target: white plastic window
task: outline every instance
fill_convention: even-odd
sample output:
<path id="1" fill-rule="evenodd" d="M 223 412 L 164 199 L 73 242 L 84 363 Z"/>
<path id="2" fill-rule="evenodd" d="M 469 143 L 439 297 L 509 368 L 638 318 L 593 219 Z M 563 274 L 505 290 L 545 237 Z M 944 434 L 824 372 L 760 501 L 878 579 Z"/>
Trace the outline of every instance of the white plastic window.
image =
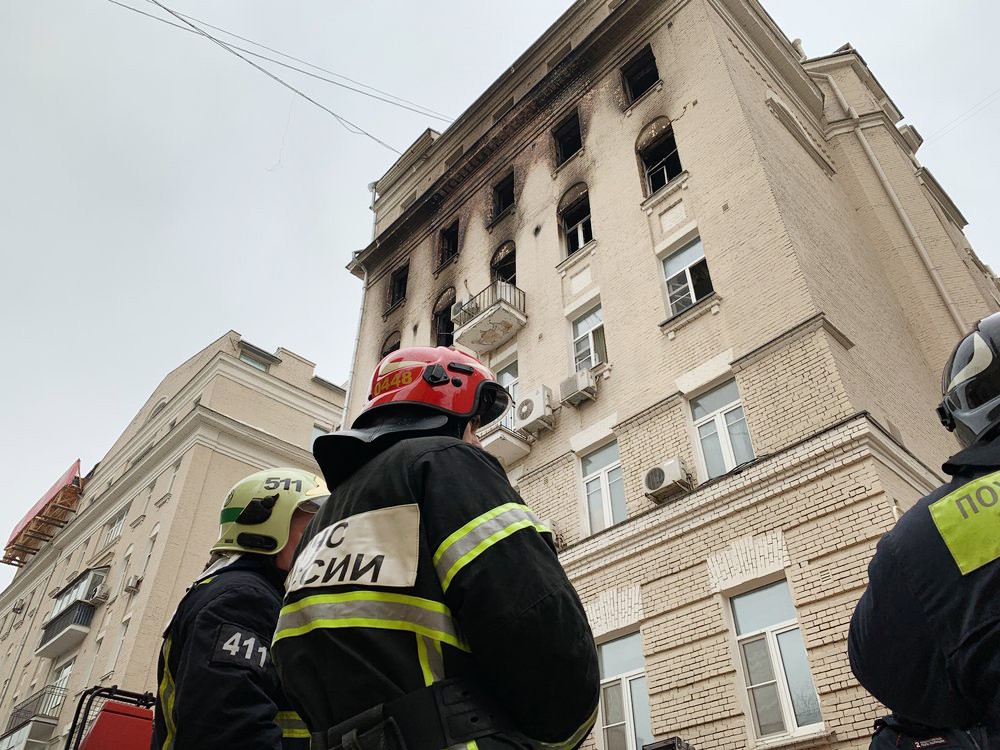
<path id="1" fill-rule="evenodd" d="M 724 474 L 739 465 L 755 458 L 739 394 L 735 380 L 731 380 L 691 400 L 691 409 L 695 428 L 698 434 L 700 450 L 709 479 Z"/>
<path id="2" fill-rule="evenodd" d="M 601 684 L 599 727 L 602 750 L 639 750 L 653 739 L 650 723 L 649 703 L 644 669 L 645 665 L 639 633 L 634 633 L 598 646 Z"/>
<path id="3" fill-rule="evenodd" d="M 713 287 L 700 238 L 696 239 L 662 261 L 671 316 L 677 315 L 713 292 Z"/>
<path id="4" fill-rule="evenodd" d="M 809 734 L 822 728 L 822 718 L 818 697 L 808 665 L 806 652 L 787 582 L 783 580 L 732 598 L 731 605 L 748 704 L 756 737 L 769 739 L 784 735 Z"/>
<path id="5" fill-rule="evenodd" d="M 576 371 L 589 369 L 607 361 L 607 353 L 602 311 L 602 307 L 598 305 L 573 322 L 574 352 L 574 365 Z"/>
<path id="6" fill-rule="evenodd" d="M 130 507 L 128 505 L 113 516 L 105 525 L 105 533 L 102 546 L 106 546 L 116 540 L 121 536 L 124 524 Z"/>
<path id="7" fill-rule="evenodd" d="M 589 524 L 592 534 L 626 519 L 626 507 L 623 474 L 617 442 L 612 442 L 580 458 Z"/>
<path id="8" fill-rule="evenodd" d="M 503 427 L 513 431 L 515 428 L 514 420 L 515 414 L 515 408 L 518 396 L 518 363 L 516 359 L 514 361 L 502 368 L 496 371 L 496 375 L 498 383 L 505 388 L 511 397 L 511 407 L 503 417 L 501 423 Z"/>

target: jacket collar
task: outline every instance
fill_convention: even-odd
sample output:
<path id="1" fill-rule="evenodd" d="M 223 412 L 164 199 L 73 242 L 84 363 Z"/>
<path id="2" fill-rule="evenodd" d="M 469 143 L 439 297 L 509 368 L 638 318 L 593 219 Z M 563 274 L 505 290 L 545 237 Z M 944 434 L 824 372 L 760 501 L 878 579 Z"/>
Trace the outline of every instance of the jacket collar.
<path id="1" fill-rule="evenodd" d="M 975 443 L 952 456 L 942 467 L 948 475 L 967 474 L 979 468 L 991 468 L 1000 467 L 1000 434 L 991 439 Z"/>

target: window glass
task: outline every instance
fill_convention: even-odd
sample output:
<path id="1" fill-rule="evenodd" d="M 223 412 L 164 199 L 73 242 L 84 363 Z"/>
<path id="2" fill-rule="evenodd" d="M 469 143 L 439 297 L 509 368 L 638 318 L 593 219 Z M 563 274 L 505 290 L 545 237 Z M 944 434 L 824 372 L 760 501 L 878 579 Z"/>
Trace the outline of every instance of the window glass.
<path id="1" fill-rule="evenodd" d="M 786 679 L 793 706 L 796 723 L 801 726 L 817 723 L 822 720 L 817 693 L 809 669 L 803 640 L 799 627 L 777 634 L 777 640 Z"/>
<path id="2" fill-rule="evenodd" d="M 580 318 L 575 321 L 573 325 L 574 333 L 574 338 L 580 337 L 602 323 L 602 311 L 600 306 L 593 309 Z"/>
<path id="3" fill-rule="evenodd" d="M 742 407 L 737 407 L 725 413 L 726 424 L 734 455 L 736 465 L 750 461 L 755 457 L 751 446 L 749 434 Z"/>
<path id="4" fill-rule="evenodd" d="M 623 476 L 622 468 L 620 466 L 612 469 L 608 473 L 608 483 L 610 495 L 612 514 L 612 523 L 618 523 L 625 520 L 627 516 Z"/>
<path id="5" fill-rule="evenodd" d="M 651 729 L 649 701 L 645 675 L 629 680 L 629 686 L 633 716 L 633 727 L 636 747 L 640 748 L 653 742 L 653 734 Z"/>
<path id="6" fill-rule="evenodd" d="M 725 460 L 717 428 L 715 421 L 711 421 L 698 427 L 700 442 L 708 476 L 715 477 L 726 473 Z"/>
<path id="7" fill-rule="evenodd" d="M 601 679 L 605 679 L 637 670 L 643 669 L 645 664 L 642 652 L 640 634 L 636 632 L 623 637 L 598 645 L 600 675 Z"/>
<path id="8" fill-rule="evenodd" d="M 735 379 L 725 383 L 691 400 L 691 405 L 693 417 L 697 421 L 717 411 L 723 407 L 739 400 L 739 394 Z"/>
<path id="9" fill-rule="evenodd" d="M 239 359 L 244 362 L 262 371 L 266 372 L 268 369 L 268 365 L 244 352 L 241 352 Z"/>
<path id="10" fill-rule="evenodd" d="M 704 256 L 704 252 L 700 237 L 689 244 L 669 256 L 663 261 L 666 276 L 670 278 Z"/>
<path id="11" fill-rule="evenodd" d="M 783 580 L 771 585 L 731 598 L 737 634 L 741 635 L 759 630 L 775 624 L 795 619 L 796 615 L 787 582 Z"/>
<path id="12" fill-rule="evenodd" d="M 620 460 L 619 450 L 617 442 L 612 442 L 582 457 L 581 460 L 583 475 L 588 476 L 611 464 Z"/>

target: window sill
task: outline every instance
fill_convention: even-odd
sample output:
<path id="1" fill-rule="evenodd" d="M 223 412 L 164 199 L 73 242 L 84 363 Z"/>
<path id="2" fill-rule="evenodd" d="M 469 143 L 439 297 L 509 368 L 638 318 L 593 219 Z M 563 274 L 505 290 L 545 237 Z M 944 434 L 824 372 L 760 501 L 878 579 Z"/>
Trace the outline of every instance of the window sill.
<path id="1" fill-rule="evenodd" d="M 753 750 L 775 750 L 779 748 L 795 748 L 795 750 L 804 750 L 809 747 L 831 741 L 835 736 L 835 731 L 823 728 L 809 733 L 795 736 L 786 736 L 770 740 L 756 740 L 752 746 Z"/>
<path id="2" fill-rule="evenodd" d="M 663 82 L 661 78 L 646 91 L 628 105 L 628 106 L 624 111 L 624 117 L 630 117 L 635 107 L 640 104 L 653 93 L 661 91 L 663 87 Z"/>
<path id="3" fill-rule="evenodd" d="M 670 340 L 675 338 L 677 331 L 685 327 L 695 320 L 710 312 L 713 316 L 719 313 L 722 299 L 718 292 L 713 292 L 685 310 L 667 319 L 659 324 L 660 332 Z"/>
<path id="4" fill-rule="evenodd" d="M 578 250 L 561 261 L 555 268 L 561 276 L 565 276 L 569 269 L 581 262 L 585 258 L 589 257 L 595 250 L 597 245 L 597 241 L 592 239 Z"/>
<path id="5" fill-rule="evenodd" d="M 142 524 L 146 517 L 146 513 L 143 513 L 130 523 L 129 525 L 133 530 Z"/>
<path id="6" fill-rule="evenodd" d="M 492 233 L 493 229 L 507 217 L 513 215 L 516 207 L 516 203 L 509 206 L 487 223 L 486 228 L 488 232 Z"/>
<path id="7" fill-rule="evenodd" d="M 406 300 L 405 296 L 395 303 L 389 306 L 382 314 L 383 321 L 384 320 L 393 313 L 397 310 L 402 307 Z"/>
<path id="8" fill-rule="evenodd" d="M 171 499 L 173 493 L 167 492 L 157 500 L 154 502 L 154 506 L 158 508 L 163 506 L 167 502 Z"/>
<path id="9" fill-rule="evenodd" d="M 435 278 L 446 268 L 450 265 L 456 262 L 459 257 L 460 253 L 457 253 L 441 263 L 434 269 L 432 273 Z"/>
<path id="10" fill-rule="evenodd" d="M 640 205 L 640 209 L 648 215 L 652 214 L 654 208 L 668 197 L 680 190 L 687 189 L 687 185 L 689 177 L 689 172 L 684 170 L 647 198 Z"/>
<path id="11" fill-rule="evenodd" d="M 567 165 L 571 163 L 584 153 L 585 149 L 582 145 L 581 148 L 560 164 L 555 167 L 551 174 L 552 179 L 555 179 L 558 175 Z"/>

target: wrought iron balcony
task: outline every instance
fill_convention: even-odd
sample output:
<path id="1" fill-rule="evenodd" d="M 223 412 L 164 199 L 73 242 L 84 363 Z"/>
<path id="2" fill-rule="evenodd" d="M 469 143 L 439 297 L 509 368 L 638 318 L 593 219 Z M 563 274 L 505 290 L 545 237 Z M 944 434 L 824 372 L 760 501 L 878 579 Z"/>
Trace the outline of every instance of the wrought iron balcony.
<path id="1" fill-rule="evenodd" d="M 497 458 L 506 467 L 515 463 L 528 455 L 534 440 L 532 436 L 515 428 L 515 414 L 512 407 L 503 418 L 497 423 L 479 431 L 478 435 L 484 450 Z"/>
<path id="2" fill-rule="evenodd" d="M 14 707 L 5 730 L 5 734 L 11 732 L 29 722 L 38 719 L 56 722 L 67 693 L 67 688 L 50 685 L 38 691 Z"/>
<path id="3" fill-rule="evenodd" d="M 514 285 L 503 281 L 496 281 L 469 299 L 454 305 L 451 318 L 455 324 L 454 341 L 479 354 L 491 351 L 511 340 L 527 321 L 525 313 L 525 293 Z"/>
<path id="4" fill-rule="evenodd" d="M 68 607 L 44 625 L 41 639 L 38 647 L 35 651 L 35 656 L 52 657 L 58 656 L 79 645 L 90 631 L 90 626 L 96 606 L 80 599 Z"/>

